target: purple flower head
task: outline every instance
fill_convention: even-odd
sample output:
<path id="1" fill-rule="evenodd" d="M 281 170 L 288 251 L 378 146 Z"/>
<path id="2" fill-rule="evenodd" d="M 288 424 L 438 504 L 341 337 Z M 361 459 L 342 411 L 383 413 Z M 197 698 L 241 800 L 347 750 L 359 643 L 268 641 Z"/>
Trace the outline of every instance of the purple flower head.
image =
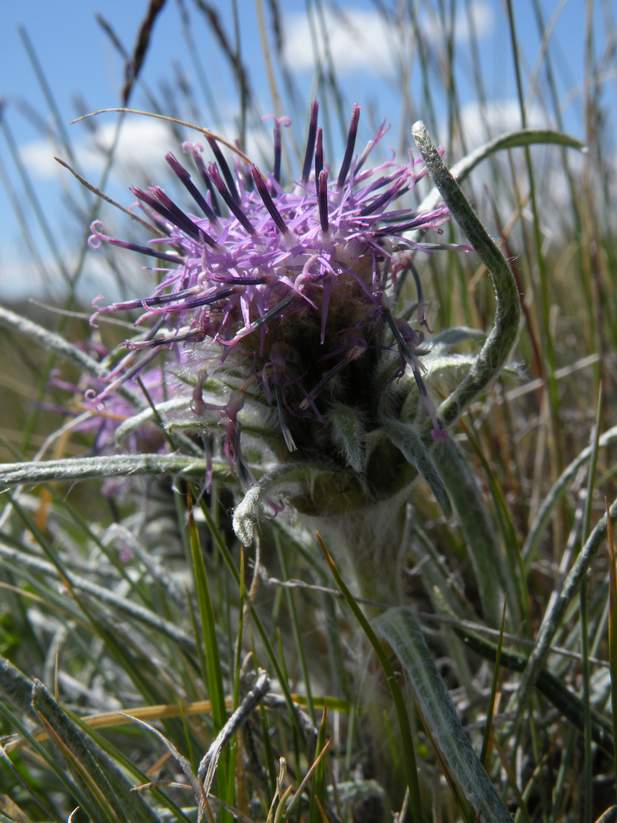
<path id="1" fill-rule="evenodd" d="M 324 154 L 322 129 L 318 127 L 318 104 L 312 104 L 303 167 L 297 184 L 284 188 L 280 183 L 281 119 L 274 121 L 274 173 L 266 174 L 254 165 L 238 164 L 232 169 L 214 139 L 208 140 L 216 162 L 205 163 L 200 145 L 183 144 L 194 168 L 190 170 L 171 153 L 165 158 L 190 198 L 181 207 L 158 186 L 131 189 L 148 218 L 160 228 L 161 235 L 140 246 L 104 235 L 99 221 L 92 224 L 91 247 L 107 242 L 154 258 L 163 278 L 150 295 L 97 308 L 92 320 L 109 311 L 142 310 L 137 324 L 149 330 L 126 344 L 146 361 L 161 348 L 181 348 L 183 360 L 196 376 L 194 411 L 198 416 L 207 407 L 198 400 L 203 374 L 240 373 L 242 389 L 260 397 L 272 408 L 289 450 L 309 451 L 315 443 L 315 424 L 322 425 L 334 403 L 354 407 L 370 422 L 377 406 L 370 377 L 386 355 L 399 365 L 391 371 L 393 380 L 410 367 L 437 433 L 440 426 L 422 382 L 420 360 L 423 331 L 391 316 L 390 295 L 402 270 L 415 272 L 415 253 L 441 247 L 416 238 L 428 231 L 440 231 L 449 214 L 443 205 L 423 214 L 398 202 L 427 172 L 417 159 L 400 164 L 391 159 L 367 168 L 368 156 L 387 131 L 383 124 L 363 151 L 355 153 L 360 107 L 354 106 L 341 168 L 330 168 Z M 229 453 L 234 454 L 239 406 L 236 393 L 224 413 Z M 425 325 L 421 293 L 418 312 L 419 325 Z"/>

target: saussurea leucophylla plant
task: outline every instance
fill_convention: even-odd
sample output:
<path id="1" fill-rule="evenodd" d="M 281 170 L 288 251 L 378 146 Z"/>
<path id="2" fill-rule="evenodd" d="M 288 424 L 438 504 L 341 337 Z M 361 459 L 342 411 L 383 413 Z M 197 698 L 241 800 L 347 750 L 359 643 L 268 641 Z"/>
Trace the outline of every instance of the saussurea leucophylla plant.
<path id="1" fill-rule="evenodd" d="M 450 215 L 443 204 L 424 212 L 403 204 L 403 199 L 427 173 L 423 160 L 411 158 L 404 164 L 389 159 L 371 168 L 366 161 L 387 130 L 384 125 L 362 151 L 355 153 L 360 107 L 354 106 L 341 167 L 333 171 L 324 158 L 323 133 L 318 124 L 318 104 L 311 109 L 301 178 L 288 186 L 281 183 L 281 119 L 275 120 L 273 169 L 268 175 L 243 159 L 230 165 L 214 137 L 208 140 L 216 162 L 205 163 L 201 144 L 185 143 L 183 147 L 192 162 L 192 172 L 170 152 L 165 158 L 190 197 L 191 208 L 182 208 L 159 186 L 131 189 L 147 218 L 160 232 L 143 246 L 106 235 L 100 222 L 93 223 L 90 245 L 111 244 L 152 258 L 161 279 L 150 295 L 97 307 L 92 323 L 103 314 L 142 310 L 136 324 L 148 330 L 127 342 L 128 354 L 117 364 L 106 387 L 90 400 L 97 405 L 111 402 L 118 386 L 149 368 L 162 349 L 173 352 L 172 372 L 191 387 L 191 417 L 183 422 L 199 432 L 218 424 L 224 429 L 223 450 L 247 486 L 255 485 L 252 500 L 269 498 L 267 492 L 293 484 L 295 507 L 313 514 L 348 509 L 390 496 L 406 484 L 417 469 L 426 470 L 435 490 L 440 491 L 427 449 L 411 468 L 409 449 L 398 449 L 390 421 L 424 419 L 434 441 L 447 436 L 423 378 L 426 323 L 418 263 L 419 255 L 446 247 L 439 236 Z M 277 465 L 273 475 L 259 473 L 245 458 L 244 440 L 258 431 Z M 414 279 L 418 298 L 404 318 L 393 314 L 393 294 L 402 276 Z M 235 519 L 239 535 L 245 543 L 252 537 L 251 520 Z"/>

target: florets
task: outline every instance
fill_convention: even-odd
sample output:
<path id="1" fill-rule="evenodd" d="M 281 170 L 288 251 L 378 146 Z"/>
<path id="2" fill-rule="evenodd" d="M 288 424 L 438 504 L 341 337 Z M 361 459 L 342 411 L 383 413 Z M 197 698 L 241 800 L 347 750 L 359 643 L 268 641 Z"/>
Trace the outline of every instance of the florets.
<path id="1" fill-rule="evenodd" d="M 181 208 L 158 186 L 130 189 L 161 234 L 142 246 L 105 236 L 99 221 L 92 224 L 91 247 L 106 242 L 154 257 L 164 272 L 160 283 L 149 296 L 97 308 L 92 320 L 104 313 L 141 309 L 138 325 L 149 325 L 151 331 L 127 343 L 129 349 L 144 353 L 131 364 L 131 373 L 162 347 L 181 348 L 185 367 L 195 372 L 195 412 L 200 413 L 200 384 L 205 376 L 228 369 L 243 375 L 243 389 L 258 394 L 274 409 L 289 451 L 310 446 L 312 423 L 324 421 L 332 404 L 346 404 L 369 416 L 374 405 L 369 378 L 386 351 L 393 352 L 400 366 L 392 370 L 392 380 L 410 366 L 423 398 L 428 398 L 421 379 L 422 329 L 392 317 L 388 296 L 401 271 L 412 269 L 416 251 L 430 251 L 438 245 L 406 238 L 407 232 L 439 231 L 449 216 L 444 206 L 423 214 L 396 204 L 426 174 L 423 165 L 414 159 L 402 165 L 390 160 L 366 169 L 367 156 L 387 131 L 383 125 L 363 151 L 354 157 L 360 107 L 354 107 L 343 160 L 337 174 L 324 161 L 322 129 L 318 127 L 318 105 L 312 104 L 305 156 L 300 180 L 288 190 L 280 184 L 280 121 L 275 122 L 273 173 L 265 174 L 254 165 L 238 164 L 233 171 L 214 139 L 209 140 L 216 162 L 205 164 L 200 144 L 184 143 L 199 180 L 171 153 L 165 158 L 193 201 L 192 209 Z M 440 427 L 429 401 L 425 401 L 438 435 Z"/>

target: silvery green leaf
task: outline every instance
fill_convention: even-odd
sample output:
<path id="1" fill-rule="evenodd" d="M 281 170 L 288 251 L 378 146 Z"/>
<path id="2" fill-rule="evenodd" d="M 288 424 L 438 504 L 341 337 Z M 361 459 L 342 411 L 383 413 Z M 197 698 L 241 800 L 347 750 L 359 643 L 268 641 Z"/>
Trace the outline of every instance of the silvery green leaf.
<path id="1" fill-rule="evenodd" d="M 436 334 L 431 337 L 430 342 L 432 348 L 443 347 L 449 347 L 471 340 L 484 340 L 486 333 L 481 330 L 463 326 L 454 326 Z"/>
<path id="2" fill-rule="evenodd" d="M 133 786 L 118 766 L 111 758 L 64 710 L 49 692 L 42 682 L 34 679 L 32 690 L 32 709 L 53 732 L 52 739 L 63 754 L 68 750 L 72 756 L 68 761 L 71 765 L 73 760 L 80 765 L 74 769 L 75 776 L 79 781 L 85 771 L 108 802 L 112 811 L 121 819 L 135 821 L 151 821 L 155 823 L 159 819 L 150 807 L 141 793 L 133 791 Z"/>
<path id="3" fill-rule="evenodd" d="M 257 533 L 258 524 L 263 505 L 269 495 L 276 491 L 280 493 L 288 493 L 293 489 L 302 488 L 302 483 L 306 483 L 307 465 L 292 465 L 279 467 L 264 475 L 252 486 L 247 490 L 242 500 L 235 508 L 232 519 L 233 530 L 240 541 L 244 546 L 250 546 Z"/>
<path id="4" fill-rule="evenodd" d="M 451 513 L 451 508 L 448 494 L 431 457 L 430 453 L 419 435 L 410 424 L 402 423 L 393 419 L 387 419 L 382 422 L 382 428 L 394 446 L 399 449 L 409 463 L 415 467 L 428 483 L 442 509 L 448 517 Z"/>
<path id="5" fill-rule="evenodd" d="M 30 702 L 31 698 L 32 684 L 31 680 L 7 659 L 0 655 L 0 693 L 22 712 L 25 715 L 31 715 L 32 713 Z"/>
<path id="6" fill-rule="evenodd" d="M 133 415 L 122 422 L 115 431 L 115 439 L 118 444 L 127 436 L 144 425 L 155 417 L 155 411 L 150 406 Z M 178 397 L 159 403 L 155 405 L 156 412 L 163 421 L 166 421 L 168 412 L 183 410 L 189 408 L 192 400 L 191 394 L 186 396 Z"/>
<path id="7" fill-rule="evenodd" d="M 547 129 L 525 129 L 519 131 L 503 134 L 487 142 L 453 165 L 450 171 L 452 175 L 459 183 L 463 182 L 480 163 L 498 151 L 543 144 L 550 144 L 584 151 L 585 146 L 577 139 L 562 133 Z M 421 203 L 419 211 L 430 211 L 439 203 L 441 196 L 437 188 L 434 188 Z"/>
<path id="8" fill-rule="evenodd" d="M 472 400 L 494 379 L 506 362 L 517 335 L 521 310 L 518 288 L 512 272 L 505 258 L 480 221 L 450 172 L 444 164 L 423 123 L 419 121 L 412 126 L 412 135 L 437 188 L 455 220 L 464 233 L 488 272 L 495 299 L 495 310 L 492 326 L 474 362 L 456 388 L 440 405 L 438 413 L 443 425 L 447 427 L 457 420 Z"/>
<path id="9" fill-rule="evenodd" d="M 233 513 L 232 524 L 234 532 L 243 546 L 251 546 L 257 531 L 259 517 L 261 509 L 261 500 L 263 492 L 263 488 L 258 484 L 248 489 L 241 501 L 236 507 Z"/>
<path id="10" fill-rule="evenodd" d="M 424 722 L 449 777 L 458 787 L 475 812 L 479 820 L 485 823 L 511 823 L 512 819 L 480 761 L 463 727 L 443 681 L 434 663 L 434 656 L 428 648 L 420 625 L 413 610 L 407 606 L 389 609 L 375 620 L 376 631 L 393 649 L 408 675 L 409 682 Z"/>
<path id="11" fill-rule="evenodd" d="M 364 467 L 365 429 L 357 411 L 341 403 L 336 403 L 330 411 L 328 417 L 332 430 L 333 440 L 338 447 L 347 464 L 358 473 L 362 472 Z"/>

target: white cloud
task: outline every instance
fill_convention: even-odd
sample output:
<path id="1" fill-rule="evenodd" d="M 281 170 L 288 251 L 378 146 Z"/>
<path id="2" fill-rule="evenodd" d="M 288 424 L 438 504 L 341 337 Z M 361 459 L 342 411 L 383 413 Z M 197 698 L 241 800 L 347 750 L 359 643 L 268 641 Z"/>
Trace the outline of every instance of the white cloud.
<path id="1" fill-rule="evenodd" d="M 514 99 L 492 100 L 483 106 L 477 101 L 469 102 L 461 108 L 461 125 L 466 145 L 470 148 L 474 148 L 487 140 L 510 131 L 516 131 L 521 129 L 521 119 L 518 101 Z M 547 128 L 551 125 L 545 112 L 538 106 L 534 104 L 526 104 L 527 126 L 531 128 Z"/>
<path id="2" fill-rule="evenodd" d="M 162 123 L 145 118 L 129 120 L 123 124 L 115 154 L 114 170 L 116 175 L 124 175 L 127 171 L 145 167 L 152 161 L 161 161 L 171 143 L 169 128 Z M 105 163 L 105 153 L 112 147 L 116 132 L 116 123 L 107 123 L 98 129 L 96 133 L 75 142 L 74 147 L 78 167 L 89 172 L 101 172 Z M 60 152 L 49 140 L 41 139 L 22 145 L 20 152 L 24 162 L 35 177 L 42 178 L 50 178 L 62 170 L 53 158 Z"/>
<path id="3" fill-rule="evenodd" d="M 490 34 L 494 24 L 494 15 L 493 8 L 483 0 L 476 0 L 470 4 L 469 15 L 459 7 L 454 29 L 454 36 L 457 41 L 464 42 L 470 38 L 472 31 L 479 40 Z M 445 42 L 446 31 L 443 24 L 435 12 L 420 20 L 420 24 L 425 36 L 435 43 Z"/>
<path id="4" fill-rule="evenodd" d="M 163 157 L 171 148 L 181 157 L 176 148 L 177 144 L 168 127 L 162 122 L 146 118 L 135 118 L 124 122 L 114 156 L 112 179 L 125 187 L 131 183 L 138 183 L 141 173 L 148 177 L 155 177 L 164 184 L 166 171 Z M 104 124 L 94 135 L 89 133 L 72 144 L 78 168 L 88 176 L 102 172 L 105 164 L 105 156 L 115 140 L 116 123 Z M 22 159 L 33 176 L 38 179 L 48 179 L 60 174 L 66 175 L 65 171 L 54 159 L 54 155 L 66 159 L 66 153 L 47 139 L 40 139 L 21 145 L 20 152 Z M 271 156 L 272 151 L 272 140 L 267 129 L 257 127 L 247 131 L 247 151 L 251 157 Z M 219 133 L 229 139 L 235 139 L 236 131 L 231 122 L 220 129 Z M 188 139 L 203 142 L 201 135 L 186 129 L 183 134 Z M 207 152 L 203 159 L 210 159 Z"/>
<path id="5" fill-rule="evenodd" d="M 374 72 L 378 71 L 390 75 L 396 72 L 396 65 L 413 53 L 414 35 L 410 19 L 406 15 L 401 25 L 391 23 L 376 11 L 348 8 L 343 8 L 340 14 L 328 9 L 324 11 L 325 26 L 327 31 L 329 48 L 338 73 L 343 74 L 358 71 Z M 289 16 L 286 21 L 285 55 L 289 65 L 298 70 L 312 70 L 315 66 L 315 46 L 322 65 L 326 64 L 326 51 L 324 38 L 318 35 L 314 43 L 309 17 L 304 13 L 297 13 Z M 471 7 L 475 30 L 478 37 L 483 37 L 493 26 L 493 14 L 489 5 L 481 0 L 476 0 Z M 434 15 L 425 15 L 419 22 L 424 38 L 434 44 L 444 41 L 444 33 L 442 25 Z M 466 16 L 461 15 L 455 26 L 457 40 L 466 40 L 470 32 Z"/>
<path id="6" fill-rule="evenodd" d="M 346 73 L 360 69 L 379 70 L 390 74 L 396 65 L 392 62 L 391 54 L 395 32 L 377 12 L 358 10 L 346 11 L 344 19 L 327 9 L 324 13 L 328 33 L 329 47 L 339 73 Z M 299 70 L 313 69 L 315 64 L 315 55 L 314 46 L 316 46 L 320 61 L 323 66 L 326 60 L 325 42 L 320 38 L 313 42 L 309 20 L 305 13 L 291 15 L 286 26 L 285 56 L 290 65 Z"/>

